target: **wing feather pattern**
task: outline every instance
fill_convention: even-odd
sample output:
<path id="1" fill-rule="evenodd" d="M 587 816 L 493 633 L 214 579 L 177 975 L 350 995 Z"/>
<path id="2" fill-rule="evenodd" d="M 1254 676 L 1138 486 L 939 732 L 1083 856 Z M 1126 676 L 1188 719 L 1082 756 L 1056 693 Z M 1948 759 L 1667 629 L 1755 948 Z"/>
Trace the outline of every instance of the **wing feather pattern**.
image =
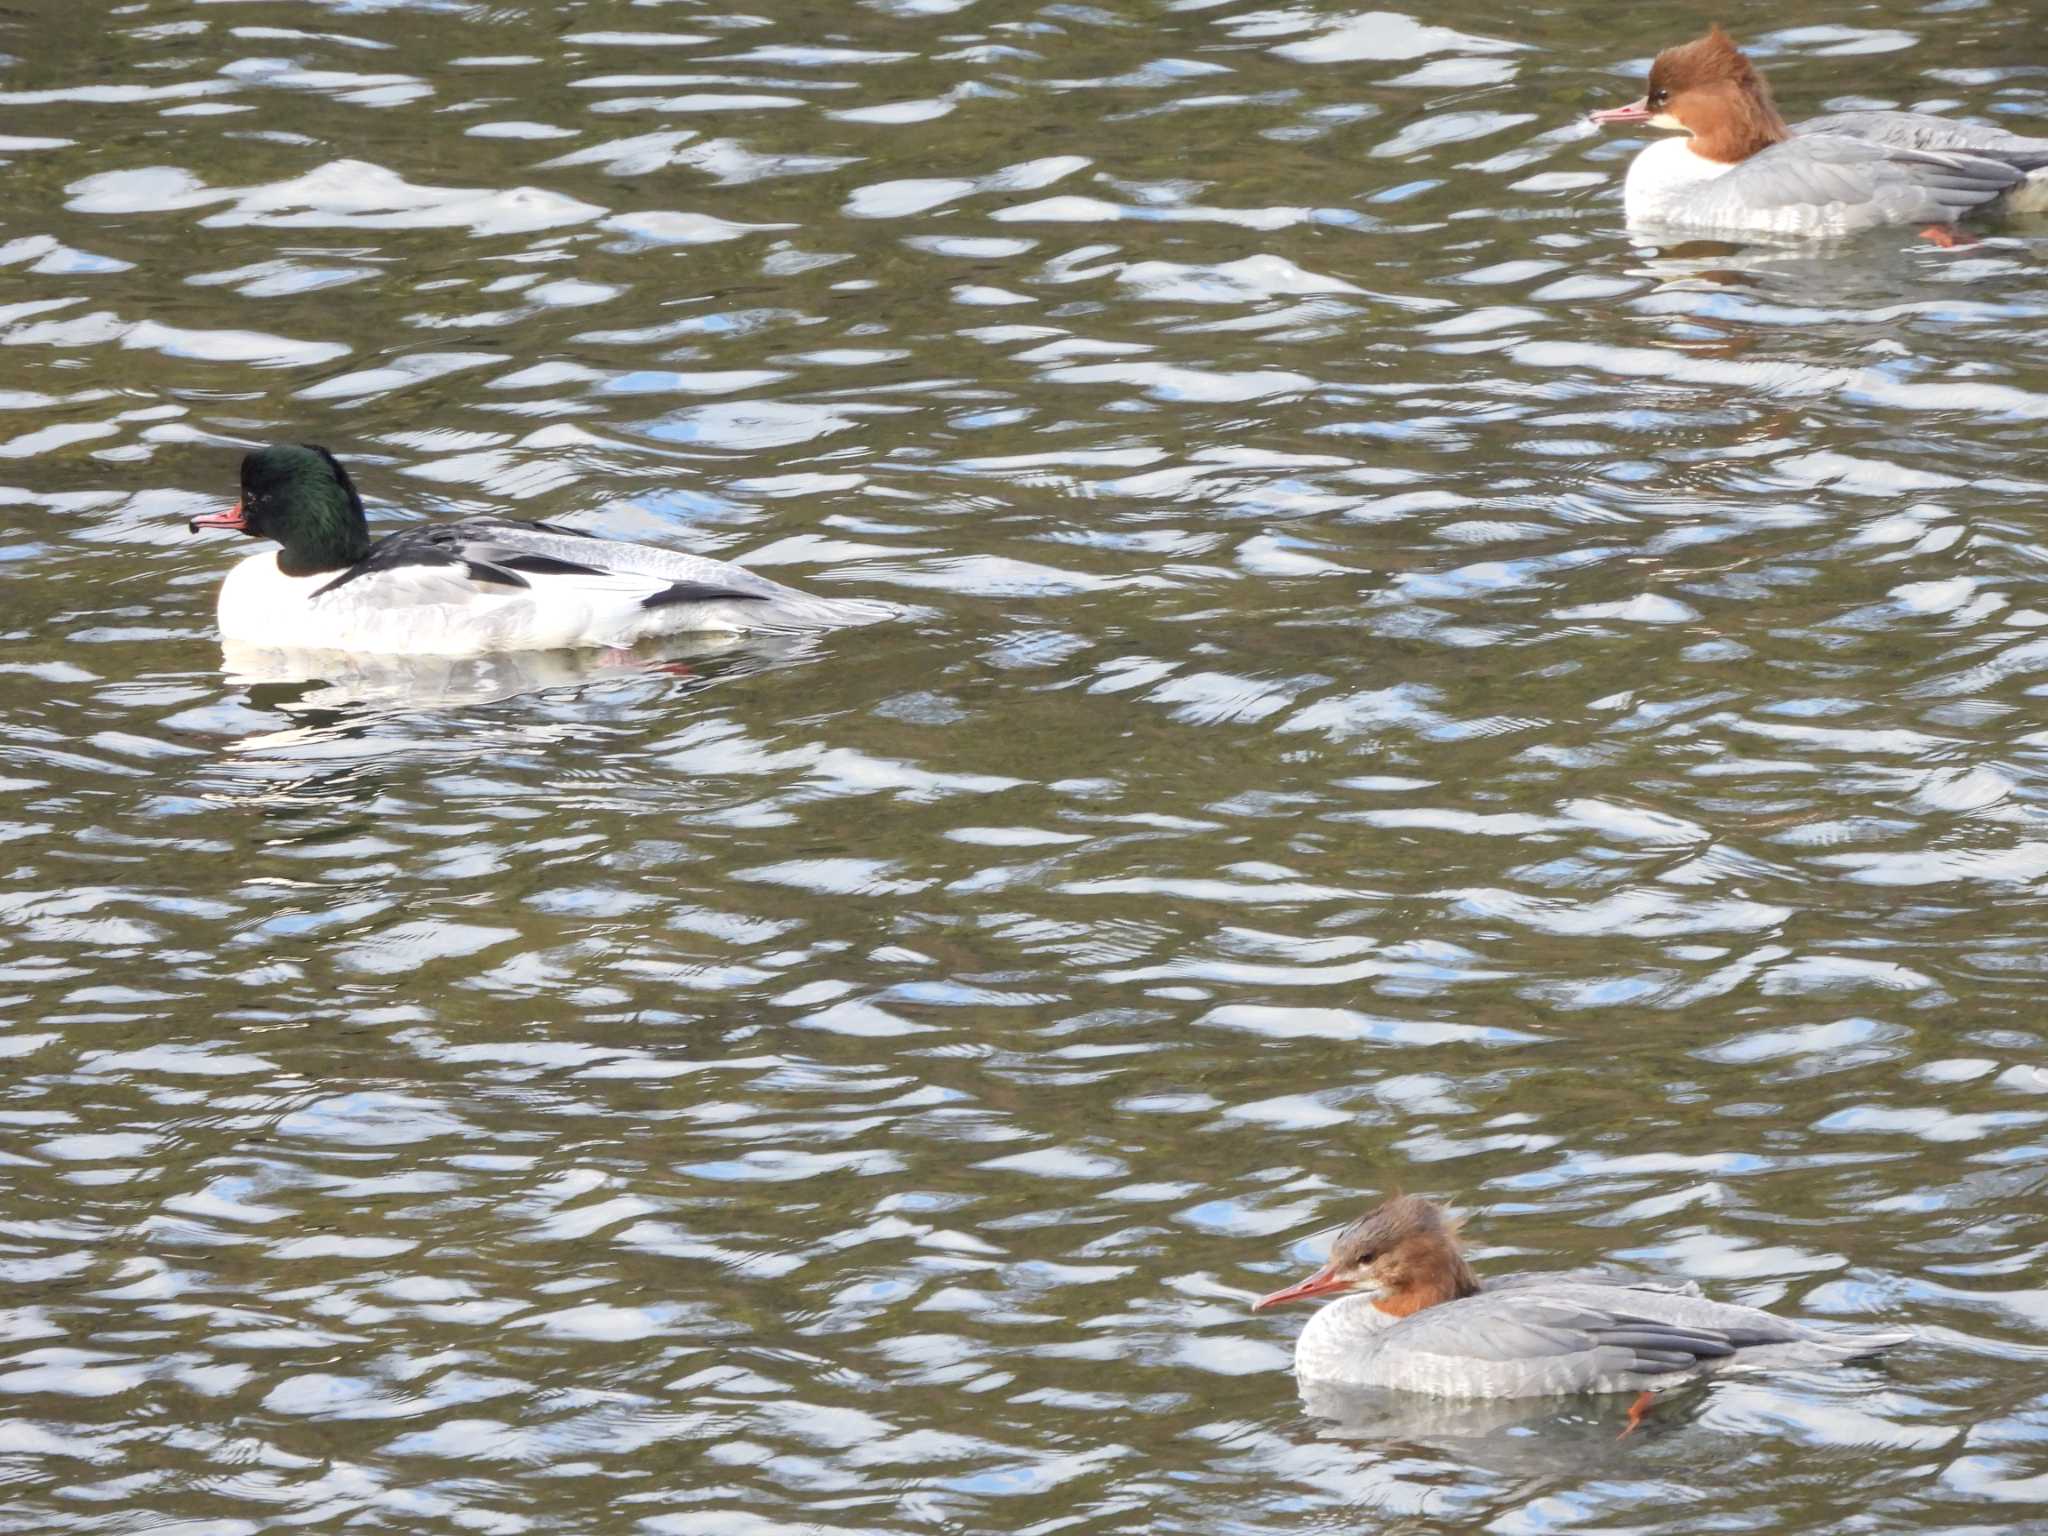
<path id="1" fill-rule="evenodd" d="M 817 598 L 733 564 L 660 547 L 608 540 L 544 523 L 484 517 L 408 528 L 377 541 L 364 559 L 314 590 L 310 601 L 333 628 L 353 633 L 372 628 L 395 649 L 439 653 L 587 644 L 625 645 L 650 635 L 685 630 L 788 630 L 873 621 L 895 613 L 885 604 Z"/>
<path id="2" fill-rule="evenodd" d="M 1754 155 L 1700 188 L 1688 204 L 1688 222 L 1722 225 L 1755 224 L 1758 211 L 1826 209 L 1843 231 L 1878 224 L 1947 223 L 1996 199 L 2025 180 L 2025 172 L 2013 164 L 1980 154 L 1916 149 L 1831 133 L 1803 133 Z"/>
<path id="3" fill-rule="evenodd" d="M 1837 135 L 1902 149 L 1966 154 L 1999 160 L 2025 172 L 2048 167 L 2048 138 L 2026 136 L 1999 129 L 1912 112 L 1874 111 L 1832 114 L 1801 124 L 1796 136 Z"/>
<path id="4" fill-rule="evenodd" d="M 1641 1389 L 1734 1364 L 1740 1351 L 1763 1345 L 1804 1346 L 1823 1359 L 1858 1352 L 1801 1326 L 1761 1312 L 1678 1293 L 1605 1285 L 1570 1285 L 1503 1289 L 1425 1309 L 1379 1335 L 1372 1343 L 1366 1376 L 1371 1385 L 1463 1396 L 1502 1396 Z"/>

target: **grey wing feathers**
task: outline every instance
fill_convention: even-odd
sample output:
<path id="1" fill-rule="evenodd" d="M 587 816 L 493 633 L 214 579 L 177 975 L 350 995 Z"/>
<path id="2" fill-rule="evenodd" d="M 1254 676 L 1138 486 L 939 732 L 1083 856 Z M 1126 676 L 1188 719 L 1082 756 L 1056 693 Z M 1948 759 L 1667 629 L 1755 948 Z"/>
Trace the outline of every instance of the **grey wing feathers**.
<path id="1" fill-rule="evenodd" d="M 1844 136 L 1902 149 L 1970 154 L 1999 160 L 2024 171 L 2048 167 L 2048 138 L 2024 136 L 2000 129 L 1946 119 L 1923 113 L 1875 111 L 1835 114 L 1811 120 L 1795 130 L 1799 136 L 1820 134 Z"/>
<path id="2" fill-rule="evenodd" d="M 1673 1328 L 1644 1325 L 1620 1318 L 1615 1326 L 1594 1328 L 1590 1333 L 1598 1343 L 1661 1356 L 1678 1363 L 1687 1364 L 1698 1360 L 1724 1358 L 1734 1352 L 1736 1344 L 1722 1336 Z"/>
<path id="3" fill-rule="evenodd" d="M 1597 1304 L 1555 1296 L 1516 1298 L 1493 1310 L 1494 1315 L 1457 1329 L 1458 1336 L 1472 1342 L 1481 1358 L 1515 1358 L 1495 1351 L 1501 1348 L 1524 1348 L 1540 1339 L 1547 1344 L 1546 1353 L 1564 1353 L 1601 1346 L 1679 1357 L 1686 1363 L 1722 1357 L 1747 1344 L 1788 1340 L 1801 1336 L 1793 1325 L 1751 1325 L 1747 1319 L 1682 1321 L 1657 1314 L 1670 1312 L 1670 1307 L 1634 1305 L 1635 1294 L 1617 1287 Z M 1745 1309 L 1714 1308 L 1739 1315 Z"/>
<path id="4" fill-rule="evenodd" d="M 1679 1293 L 1614 1286 L 1567 1284 L 1538 1292 L 1518 1289 L 1498 1290 L 1421 1311 L 1383 1335 L 1375 1385 L 1461 1396 L 1504 1396 L 1636 1389 L 1732 1364 L 1738 1351 L 1760 1345 L 1800 1345 L 1817 1337 L 1799 1326 L 1748 1308 L 1730 1306 Z"/>
<path id="5" fill-rule="evenodd" d="M 1690 1280 L 1673 1280 L 1635 1275 L 1613 1269 L 1597 1267 L 1566 1271 L 1532 1271 L 1488 1279 L 1486 1286 L 1488 1294 L 1535 1286 L 1554 1288 L 1561 1285 L 1590 1285 L 1604 1288 L 1696 1297 L 1703 1294 L 1697 1282 Z"/>
<path id="6" fill-rule="evenodd" d="M 1835 134 L 1803 134 L 1756 154 L 1700 190 L 1697 198 L 1699 213 L 1739 223 L 1744 209 L 1835 208 L 1841 230 L 1893 223 L 1948 222 L 1999 197 L 2024 180 L 2023 172 L 2006 162 L 1974 154 L 1921 151 Z"/>

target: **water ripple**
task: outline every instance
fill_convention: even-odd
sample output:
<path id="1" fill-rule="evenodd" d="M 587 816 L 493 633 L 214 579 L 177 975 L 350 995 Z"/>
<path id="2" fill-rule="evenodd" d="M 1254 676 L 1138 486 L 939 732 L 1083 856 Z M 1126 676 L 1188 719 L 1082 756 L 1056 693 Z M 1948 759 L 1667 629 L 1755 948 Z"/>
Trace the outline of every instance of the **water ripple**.
<path id="1" fill-rule="evenodd" d="M 2040 224 L 2014 217 L 1955 251 L 1898 232 L 1825 248 L 1631 243 L 1618 214 L 1630 139 L 1595 135 L 1580 114 L 1632 92 L 1671 19 L 1176 2 L 1160 9 L 891 0 L 810 16 L 457 3 L 256 14 L 215 7 L 6 30 L 10 200 L 0 402 L 0 789 L 0 1053 L 9 1061 L 0 1435 L 10 1529 L 229 1530 L 377 1522 L 427 1529 L 1275 1531 L 1344 1526 L 1812 1526 L 1816 1495 L 1876 1528 L 1972 1532 L 2039 1502 L 2042 1132 L 2043 679 Z M 807 586 L 915 593 L 903 620 L 850 635 L 424 663 L 216 644 L 212 594 L 234 550 L 183 529 L 232 497 L 238 453 L 276 437 L 327 442 L 352 463 L 374 520 L 509 514 L 741 560 Z M 1298 1393 L 1286 1370 L 1299 1318 L 1246 1312 L 1375 1195 L 1398 1186 L 1458 1202 L 1482 1272 L 1617 1263 L 1797 1315 L 1911 1324 L 1921 1342 L 1858 1372 L 1732 1381 L 1673 1397 L 1624 1443 L 1608 1402 L 1389 1407 Z M 2045 108 L 2025 9 L 1880 4 L 1846 23 L 1808 8 L 1749 38 L 1790 112 L 1914 106 L 2026 128 Z"/>

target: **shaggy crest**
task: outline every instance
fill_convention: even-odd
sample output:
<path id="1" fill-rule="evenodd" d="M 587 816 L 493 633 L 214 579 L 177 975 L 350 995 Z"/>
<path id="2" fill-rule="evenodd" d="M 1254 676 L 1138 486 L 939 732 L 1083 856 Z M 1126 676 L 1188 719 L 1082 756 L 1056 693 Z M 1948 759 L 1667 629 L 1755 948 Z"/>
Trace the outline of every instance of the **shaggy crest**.
<path id="1" fill-rule="evenodd" d="M 1704 38 L 1662 51 L 1652 64 L 1644 103 L 1651 112 L 1672 117 L 1693 133 L 1692 150 L 1706 158 L 1732 164 L 1788 138 L 1791 132 L 1776 107 L 1767 82 L 1727 34 L 1715 24 Z"/>
<path id="2" fill-rule="evenodd" d="M 1766 88 L 1753 64 L 1718 23 L 1703 38 L 1663 50 L 1654 60 L 1649 77 L 1650 96 L 1675 95 L 1685 90 L 1729 83 L 1745 88 Z"/>

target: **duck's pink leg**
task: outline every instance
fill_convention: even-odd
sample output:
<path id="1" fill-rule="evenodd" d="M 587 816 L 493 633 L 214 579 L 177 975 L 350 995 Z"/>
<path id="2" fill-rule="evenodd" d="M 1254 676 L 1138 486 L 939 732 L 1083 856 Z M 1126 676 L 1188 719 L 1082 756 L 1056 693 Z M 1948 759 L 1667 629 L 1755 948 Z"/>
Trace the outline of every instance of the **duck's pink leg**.
<path id="1" fill-rule="evenodd" d="M 1918 232 L 1922 237 L 1944 249 L 1968 248 L 1980 242 L 1975 237 L 1967 234 L 1951 225 L 1935 224 Z"/>

